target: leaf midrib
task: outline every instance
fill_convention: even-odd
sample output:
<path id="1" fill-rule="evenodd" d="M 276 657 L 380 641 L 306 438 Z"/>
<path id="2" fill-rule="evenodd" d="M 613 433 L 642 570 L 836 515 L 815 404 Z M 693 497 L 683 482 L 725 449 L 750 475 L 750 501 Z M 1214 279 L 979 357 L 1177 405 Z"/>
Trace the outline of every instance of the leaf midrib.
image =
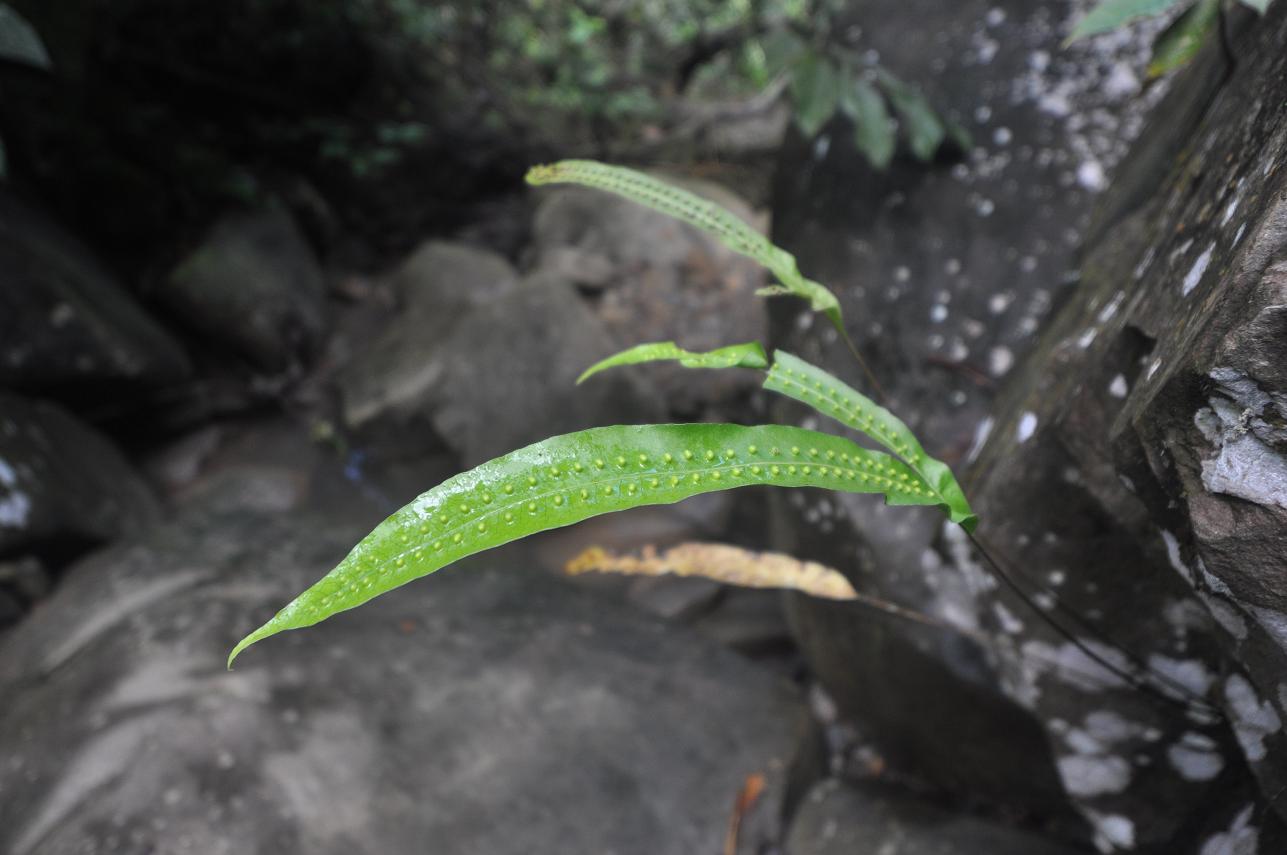
<path id="1" fill-rule="evenodd" d="M 407 557 L 418 549 L 423 549 L 423 544 L 427 541 L 450 538 L 456 534 L 463 534 L 465 530 L 483 521 L 491 519 L 505 512 L 520 508 L 526 503 L 545 499 L 574 490 L 591 486 L 598 487 L 624 482 L 651 475 L 660 478 L 664 476 L 655 469 L 642 470 L 642 474 L 618 475 L 601 479 L 592 479 L 588 482 L 583 482 L 575 486 L 558 490 L 551 490 L 536 494 L 528 494 L 507 504 L 501 504 L 488 511 L 433 535 L 419 535 L 420 539 L 418 543 L 403 550 L 372 566 L 373 571 Z M 681 473 L 686 477 L 710 474 L 716 472 L 730 471 L 739 468 L 749 470 L 751 466 L 808 466 L 821 470 L 846 468 L 832 462 L 766 462 L 753 464 L 742 462 L 713 466 L 686 469 L 665 473 L 665 477 Z M 931 494 L 936 496 L 940 495 L 920 473 L 914 473 Z M 753 478 L 762 478 L 766 486 L 773 486 L 772 476 L 753 476 Z M 893 478 L 883 475 L 870 476 L 881 478 L 889 482 L 892 488 L 897 482 Z M 744 481 L 740 483 L 734 482 L 734 486 L 750 486 L 761 482 Z M 680 485 L 667 485 L 647 489 L 674 489 Z M 856 447 L 861 452 L 872 455 L 881 453 Z M 871 460 L 873 465 L 879 466 L 879 461 Z M 914 492 L 907 488 L 898 492 Z M 562 510 L 572 510 L 570 506 Z M 552 513 L 547 508 L 546 513 Z"/>

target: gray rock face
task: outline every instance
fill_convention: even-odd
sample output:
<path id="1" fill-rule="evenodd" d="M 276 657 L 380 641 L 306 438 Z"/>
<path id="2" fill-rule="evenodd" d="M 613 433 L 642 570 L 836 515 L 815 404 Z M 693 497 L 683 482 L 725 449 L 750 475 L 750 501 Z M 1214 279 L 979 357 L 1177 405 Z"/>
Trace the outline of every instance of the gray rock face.
<path id="1" fill-rule="evenodd" d="M 454 568 L 312 630 L 287 634 L 245 655 L 231 673 L 222 664 L 233 641 L 332 565 L 361 532 L 330 517 L 215 511 L 202 504 L 134 543 L 105 550 L 74 569 L 48 603 L 0 644 L 0 688 L 7 700 L 0 712 L 0 848 L 15 855 L 118 851 L 330 853 L 447 852 L 540 855 L 573 852 L 678 855 L 719 850 L 734 797 L 749 773 L 782 769 L 801 707 L 789 688 L 728 652 L 536 572 L 513 549 Z M 776 830 L 768 798 L 746 825 L 741 852 L 756 852 Z"/>
<path id="2" fill-rule="evenodd" d="M 108 274 L 85 247 L 33 208 L 6 192 L 0 192 L 0 387 L 31 389 L 113 380 L 158 383 L 180 379 L 191 369 L 186 356 L 177 343 L 136 305 L 132 297 Z"/>
<path id="3" fill-rule="evenodd" d="M 391 284 L 407 309 L 428 319 L 435 314 L 451 316 L 457 307 L 480 305 L 502 297 L 516 288 L 518 277 L 510 264 L 500 255 L 489 250 L 467 245 L 435 240 L 421 245 L 392 275 Z"/>
<path id="4" fill-rule="evenodd" d="M 287 372 L 306 364 L 317 350 L 326 331 L 325 287 L 318 262 L 288 212 L 272 207 L 263 211 L 225 216 L 212 227 L 200 246 L 174 269 L 156 296 L 176 315 L 220 345 L 240 354 L 258 369 L 274 373 Z"/>
<path id="5" fill-rule="evenodd" d="M 346 420 L 354 430 L 372 432 L 413 431 L 428 424 L 470 466 L 549 436 L 603 424 L 660 421 L 666 412 L 651 385 L 623 372 L 578 388 L 574 381 L 585 368 L 614 351 L 613 344 L 570 284 L 549 274 L 527 278 L 506 295 L 453 315 L 443 311 L 427 329 L 418 310 L 405 311 L 395 319 L 381 340 L 341 378 Z"/>
<path id="6" fill-rule="evenodd" d="M 1050 814 L 1052 796 L 1075 807 L 1101 851 L 1281 852 L 1287 784 L 1283 545 L 1287 540 L 1280 494 L 1284 453 L 1283 325 L 1283 92 L 1287 7 L 1254 22 L 1233 18 L 1239 65 L 1227 82 L 1219 51 L 1211 51 L 1180 79 L 1132 156 L 1120 166 L 1095 223 L 1085 223 L 1092 173 L 1076 128 L 1102 121 L 1093 98 L 1028 41 L 1050 31 L 1050 12 L 1001 3 L 995 14 L 969 3 L 952 9 L 943 49 L 924 50 L 925 62 L 962 67 L 939 78 L 947 87 L 974 84 L 1010 100 L 986 100 L 989 133 L 967 164 L 946 174 L 869 176 L 826 160 L 784 170 L 782 220 L 807 272 L 843 288 L 849 314 L 881 327 L 857 328 L 891 393 L 890 402 L 959 473 L 982 519 L 979 537 L 1030 593 L 1040 615 L 989 576 L 970 544 L 935 518 L 835 499 L 788 501 L 780 544 L 798 553 L 851 568 L 861 587 L 993 634 L 988 649 L 831 615 L 829 604 L 797 603 L 794 618 L 814 664 L 845 710 L 899 762 L 936 782 Z M 1098 661 L 1132 670 L 1131 658 L 1214 706 L 1214 711 L 1159 699 L 1130 685 Z M 1078 283 L 1039 340 L 1024 341 L 1047 313 L 1077 233 L 1088 236 Z M 970 740 L 945 739 L 951 722 L 973 718 L 981 691 L 1010 713 L 988 712 Z M 783 323 L 786 342 L 844 372 L 842 360 Z M 884 60 L 896 68 L 927 36 L 914 28 Z M 988 383 L 1004 374 L 1009 385 L 990 416 Z M 873 26 L 903 27 L 907 19 L 876 8 Z M 832 188 L 856 188 L 849 207 L 838 206 Z M 1136 114 L 1099 104 L 1127 128 Z M 1090 655 L 1048 625 L 1051 619 L 1073 634 Z M 1101 80 L 1103 93 L 1119 75 L 1120 65 Z M 914 674 L 936 672 L 951 678 L 917 681 Z M 812 209 L 823 212 L 803 222 L 792 212 Z"/>
<path id="7" fill-rule="evenodd" d="M 1164 104 L 1160 131 L 1188 141 L 1182 156 L 1156 167 L 1149 153 L 1123 167 L 1130 173 L 1155 169 L 1162 175 L 1152 194 L 1138 201 L 1110 195 L 1100 239 L 1088 248 L 1082 282 L 1007 393 L 979 459 L 973 494 L 987 524 L 986 539 L 1007 561 L 1091 620 L 1076 633 L 1120 666 L 1125 655 L 1102 645 L 1105 635 L 1215 709 L 1205 717 L 1144 697 L 1074 649 L 1037 620 L 999 621 L 996 615 L 1019 608 L 999 590 L 980 590 L 976 612 L 997 632 L 996 649 L 1009 691 L 1047 723 L 1065 787 L 1109 847 L 1184 845 L 1183 852 L 1282 852 L 1282 817 L 1287 815 L 1287 596 L 1287 506 L 1282 502 L 1287 464 L 1287 333 L 1282 306 L 1287 302 L 1286 103 L 1283 96 L 1287 7 L 1274 10 L 1238 37 L 1238 68 L 1197 125 L 1176 127 L 1172 117 L 1190 112 Z"/>
<path id="8" fill-rule="evenodd" d="M 395 310 L 378 322 L 378 331 L 374 339 L 361 336 L 349 346 L 352 356 L 338 377 L 346 425 L 365 440 L 393 438 L 393 445 L 407 446 L 406 437 L 431 426 L 431 411 L 443 366 L 441 344 L 452 329 L 475 305 L 483 305 L 514 290 L 519 276 L 504 259 L 488 250 L 433 240 L 421 246 L 388 279 L 396 305 Z"/>
<path id="9" fill-rule="evenodd" d="M 884 403 L 910 423 L 930 451 L 960 470 L 995 397 L 995 385 L 1014 368 L 1066 282 L 1094 195 L 1141 119 L 1136 75 L 1148 50 L 1149 33 L 1138 29 L 1066 51 L 1059 46 L 1082 3 L 882 1 L 854 5 L 853 20 L 890 70 L 922 85 L 936 107 L 969 129 L 976 143 L 962 163 L 925 165 L 903 155 L 885 172 L 875 172 L 850 144 L 851 127 L 837 120 L 814 143 L 795 138 L 784 147 L 775 184 L 774 239 L 797 255 L 804 273 L 832 287 L 840 297 L 851 332 L 888 394 Z M 801 599 L 793 602 L 793 620 L 812 662 L 846 714 L 859 719 L 893 765 L 933 782 L 1049 815 L 1059 813 L 1065 796 L 1038 722 L 1003 693 L 988 653 L 967 638 Z M 974 580 L 953 571 L 930 545 L 941 529 L 938 514 L 883 506 L 867 497 L 779 496 L 780 548 L 848 570 L 860 589 L 968 625 L 974 618 L 960 604 Z M 834 372 L 870 392 L 859 367 L 825 324 L 783 300 L 774 307 L 774 343 Z M 773 404 L 776 419 L 839 430 L 798 406 Z"/>
<path id="10" fill-rule="evenodd" d="M 0 392 L 0 555 L 19 554 L 35 547 L 53 547 L 65 560 L 66 550 L 135 533 L 157 518 L 159 508 L 152 494 L 114 445 L 107 439 L 54 405 L 30 401 Z"/>
<path id="11" fill-rule="evenodd" d="M 886 787 L 875 785 L 841 785 L 832 780 L 817 785 L 804 799 L 793 821 L 785 855 L 1070 855 L 1087 850 L 1057 843 L 1004 825 L 953 813 Z"/>
<path id="12" fill-rule="evenodd" d="M 597 294 L 594 310 L 619 350 L 644 342 L 672 340 L 689 350 L 702 351 L 740 342 L 765 339 L 766 314 L 763 302 L 753 294 L 766 284 L 763 269 L 697 229 L 610 194 L 585 188 L 556 188 L 546 192 L 533 223 L 533 263 L 537 269 L 557 275 Z M 636 370 L 658 385 L 672 410 L 685 414 L 698 413 L 705 405 L 722 403 L 759 385 L 754 375 L 746 372 L 696 372 L 676 366 L 660 365 Z M 753 225 L 758 220 L 746 202 L 717 185 L 696 181 L 679 181 L 690 190 L 720 203 Z"/>

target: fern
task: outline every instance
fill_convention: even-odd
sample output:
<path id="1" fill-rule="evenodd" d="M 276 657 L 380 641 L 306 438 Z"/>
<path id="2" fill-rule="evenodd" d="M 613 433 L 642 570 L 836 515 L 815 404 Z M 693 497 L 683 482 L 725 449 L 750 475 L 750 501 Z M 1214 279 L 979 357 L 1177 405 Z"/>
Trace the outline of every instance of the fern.
<path id="1" fill-rule="evenodd" d="M 468 556 L 535 533 L 572 524 L 594 516 L 647 505 L 673 503 L 698 494 L 746 486 L 815 487 L 854 493 L 881 494 L 889 505 L 937 506 L 969 532 L 977 521 L 947 465 L 929 457 L 903 422 L 835 377 L 791 355 L 779 351 L 771 368 L 760 344 L 752 342 L 703 353 L 685 351 L 670 341 L 637 346 L 591 366 L 578 382 L 610 367 L 664 360 L 701 368 L 769 368 L 764 387 L 799 400 L 859 431 L 898 456 L 864 448 L 845 438 L 789 426 L 767 425 L 753 427 L 713 424 L 621 426 L 599 428 L 553 437 L 488 462 L 434 487 L 378 525 L 339 565 L 234 647 L 228 665 L 247 647 L 284 630 L 307 627 Z M 610 190 L 710 232 L 737 251 L 756 259 L 776 275 L 784 291 L 807 299 L 844 333 L 838 303 L 830 291 L 800 275 L 795 260 L 727 210 L 635 171 L 587 161 L 566 161 L 532 169 L 527 180 L 534 184 L 569 181 Z"/>

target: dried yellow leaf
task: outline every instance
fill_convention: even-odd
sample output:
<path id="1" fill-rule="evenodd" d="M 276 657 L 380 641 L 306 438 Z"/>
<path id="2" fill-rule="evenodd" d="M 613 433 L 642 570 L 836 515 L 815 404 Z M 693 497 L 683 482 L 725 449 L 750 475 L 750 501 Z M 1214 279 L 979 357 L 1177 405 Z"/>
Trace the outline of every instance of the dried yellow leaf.
<path id="1" fill-rule="evenodd" d="M 684 543 L 660 553 L 653 547 L 646 547 L 639 556 L 614 554 L 596 546 L 588 549 L 567 563 L 565 570 L 570 575 L 592 572 L 655 576 L 660 575 L 699 576 L 735 586 L 755 588 L 775 588 L 795 590 L 817 597 L 838 600 L 856 600 L 858 596 L 849 581 L 838 571 L 816 562 L 802 561 L 781 553 L 755 552 L 724 544 Z"/>

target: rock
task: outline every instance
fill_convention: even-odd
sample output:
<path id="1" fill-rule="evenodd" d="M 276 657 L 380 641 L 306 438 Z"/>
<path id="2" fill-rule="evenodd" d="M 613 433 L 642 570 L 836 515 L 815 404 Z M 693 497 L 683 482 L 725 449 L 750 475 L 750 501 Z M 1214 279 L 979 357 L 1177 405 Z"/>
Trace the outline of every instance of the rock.
<path id="1" fill-rule="evenodd" d="M 886 786 L 845 784 L 832 780 L 816 785 L 804 799 L 792 823 L 785 855 L 1070 855 L 1087 851 L 995 822 L 955 813 Z"/>
<path id="2" fill-rule="evenodd" d="M 29 551 L 44 551 L 64 562 L 87 547 L 139 532 L 157 519 L 159 509 L 153 495 L 120 452 L 109 440 L 56 406 L 0 393 L 0 555 L 11 555 Z"/>
<path id="3" fill-rule="evenodd" d="M 27 555 L 11 560 L 0 560 L 0 631 L 21 619 L 32 606 L 47 595 L 53 584 L 52 576 L 37 557 Z"/>
<path id="4" fill-rule="evenodd" d="M 849 330 L 885 389 L 884 403 L 911 425 L 931 453 L 961 470 L 996 396 L 995 385 L 1015 369 L 1062 292 L 1103 173 L 1122 157 L 1149 99 L 1139 97 L 1137 77 L 1153 37 L 1147 26 L 1065 49 L 1060 44 L 1081 6 L 986 0 L 948 4 L 882 0 L 854 5 L 851 19 L 891 71 L 922 86 L 936 109 L 968 128 L 976 143 L 963 162 L 922 164 L 904 151 L 885 172 L 874 171 L 849 142 L 852 128 L 839 118 L 814 142 L 792 135 L 780 155 L 774 191 L 774 240 L 796 255 L 805 274 L 831 286 L 840 296 Z M 791 598 L 791 618 L 814 667 L 847 718 L 855 720 L 897 770 L 958 791 L 1048 817 L 1067 813 L 1066 798 L 1040 721 L 1003 692 L 990 652 L 963 636 L 823 602 Z M 971 627 L 970 584 L 932 545 L 942 529 L 938 513 L 886 507 L 868 497 L 792 495 L 776 495 L 777 549 L 843 569 L 861 591 Z M 870 393 L 860 367 L 822 321 L 783 299 L 773 304 L 775 344 L 835 373 Z M 773 403 L 773 420 L 839 430 L 803 407 Z"/>
<path id="5" fill-rule="evenodd" d="M 673 340 L 686 349 L 701 351 L 752 340 L 763 341 L 766 331 L 765 308 L 754 292 L 766 284 L 763 269 L 699 230 L 621 198 L 587 188 L 558 188 L 547 191 L 536 213 L 533 229 L 533 265 L 597 292 L 594 312 L 604 323 L 618 349 L 645 342 Z M 673 411 L 686 415 L 698 414 L 706 404 L 724 405 L 759 385 L 754 374 L 739 371 L 697 372 L 670 364 L 625 370 L 643 374 L 656 383 Z M 706 182 L 682 181 L 691 190 L 719 202 L 750 223 L 758 220 L 747 204 L 723 188 Z"/>
<path id="6" fill-rule="evenodd" d="M 236 639 L 338 560 L 361 532 L 334 516 L 311 513 L 263 514 L 193 505 L 172 523 L 133 543 L 103 551 L 72 570 L 43 608 L 0 642 L 0 689 L 9 699 L 0 710 L 0 789 L 0 849 L 15 855 L 123 851 L 374 853 L 418 851 L 428 841 L 443 852 L 540 855 L 573 852 L 661 855 L 719 851 L 735 797 L 748 773 L 767 772 L 771 788 L 744 826 L 742 853 L 760 852 L 777 830 L 773 806 L 802 706 L 792 689 L 719 647 L 534 571 L 524 553 L 511 548 L 445 571 L 310 631 L 289 633 L 250 651 L 228 672 L 223 659 Z"/>
<path id="7" fill-rule="evenodd" d="M 157 293 L 157 299 L 181 319 L 219 345 L 240 355 L 259 370 L 279 374 L 297 370 L 308 363 L 317 351 L 326 332 L 326 289 L 318 262 L 288 212 L 277 207 L 251 212 L 224 215 L 206 234 L 199 247 L 176 266 Z"/>
<path id="8" fill-rule="evenodd" d="M 360 434 L 413 434 L 427 423 L 470 466 L 549 436 L 599 425 L 659 421 L 665 412 L 651 386 L 625 372 L 579 388 L 574 381 L 585 368 L 614 351 L 613 345 L 569 283 L 547 275 L 528 278 L 507 295 L 476 306 L 461 316 L 439 314 L 436 328 L 424 329 L 419 312 L 403 312 L 369 353 L 358 358 L 340 378 L 346 424 Z"/>
<path id="9" fill-rule="evenodd" d="M 514 289 L 518 275 L 506 261 L 490 251 L 439 241 L 423 243 L 387 280 L 389 310 L 358 318 L 349 312 L 335 335 L 341 362 L 346 363 L 338 378 L 347 426 L 369 440 L 387 422 L 409 422 L 430 403 L 427 397 L 437 379 L 438 367 L 433 357 L 443 339 L 470 308 L 497 298 Z"/>
<path id="10" fill-rule="evenodd" d="M 24 389 L 47 389 L 105 381 L 125 381 L 156 384 L 179 380 L 191 370 L 183 350 L 134 300 L 83 245 L 39 211 L 19 200 L 10 191 L 0 189 L 0 386 Z"/>
<path id="11" fill-rule="evenodd" d="M 427 318 L 435 314 L 451 315 L 461 307 L 481 305 L 497 299 L 514 290 L 518 283 L 518 276 L 509 263 L 500 255 L 487 249 L 452 242 L 432 240 L 422 244 L 390 277 L 391 284 L 409 311 Z"/>
<path id="12" fill-rule="evenodd" d="M 996 619 L 1021 609 L 1003 589 L 979 589 L 971 607 L 995 635 L 994 649 L 1008 690 L 1047 725 L 1065 788 L 1108 848 L 1157 847 L 1171 852 L 1283 852 L 1287 796 L 1287 599 L 1283 592 L 1287 512 L 1282 493 L 1287 471 L 1287 325 L 1282 307 L 1287 303 L 1287 105 L 1286 6 L 1233 34 L 1238 66 L 1196 124 L 1175 126 L 1192 91 L 1179 79 L 1154 131 L 1186 141 L 1182 154 L 1162 160 L 1146 148 L 1123 169 L 1160 175 L 1148 195 L 1121 198 L 1134 184 L 1111 190 L 1082 268 L 1082 280 L 1007 391 L 979 456 L 972 494 L 984 520 L 986 541 L 1013 566 L 1088 619 L 1076 635 L 1119 666 L 1129 665 L 1125 651 L 1148 667 L 1152 683 L 1180 701 L 1162 702 L 1128 687 L 1029 614 L 1016 623 Z"/>

